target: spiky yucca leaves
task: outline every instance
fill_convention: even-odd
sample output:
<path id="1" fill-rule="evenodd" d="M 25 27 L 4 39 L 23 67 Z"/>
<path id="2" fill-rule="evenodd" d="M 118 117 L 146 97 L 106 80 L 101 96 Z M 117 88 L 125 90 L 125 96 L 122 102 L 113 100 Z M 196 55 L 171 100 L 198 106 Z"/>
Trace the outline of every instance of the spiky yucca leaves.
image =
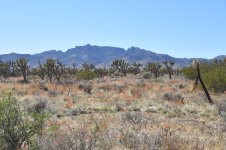
<path id="1" fill-rule="evenodd" d="M 6 79 L 7 78 L 10 76 L 10 67 L 8 62 L 4 62 L 0 61 L 0 76 L 1 76 Z"/>
<path id="2" fill-rule="evenodd" d="M 135 75 L 139 74 L 141 71 L 140 66 L 141 68 L 142 64 L 134 62 L 134 63 L 130 65 L 129 70 L 129 72 Z"/>
<path id="3" fill-rule="evenodd" d="M 160 63 L 150 63 L 150 62 L 146 65 L 145 69 L 146 71 L 150 71 L 154 76 L 155 78 L 159 77 L 160 73 L 160 71 L 161 67 L 162 67 Z"/>
<path id="4" fill-rule="evenodd" d="M 167 73 L 169 74 L 169 79 L 172 79 L 173 69 L 173 65 L 176 64 L 172 61 L 163 61 L 164 66 L 165 65 Z"/>
<path id="5" fill-rule="evenodd" d="M 61 78 L 65 72 L 66 68 L 65 70 L 65 64 L 64 66 L 61 62 L 60 63 L 57 59 L 56 62 L 54 66 L 54 72 L 55 80 L 56 78 L 57 82 L 60 82 Z"/>
<path id="6" fill-rule="evenodd" d="M 70 76 L 71 76 L 75 75 L 78 70 L 76 67 L 76 64 L 72 64 L 72 67 L 66 68 L 67 71 Z"/>
<path id="7" fill-rule="evenodd" d="M 60 60 L 48 59 L 47 58 L 46 64 L 45 62 L 44 67 L 46 71 L 47 77 L 48 77 L 50 82 L 52 82 L 53 79 L 56 79 L 58 83 L 59 81 L 60 83 L 60 81 L 62 77 L 66 72 L 66 70 L 65 65 L 64 65 L 60 62 L 58 61 Z"/>
<path id="8" fill-rule="evenodd" d="M 31 71 L 33 75 L 37 75 L 39 77 L 43 80 L 45 79 L 46 73 L 46 69 L 43 63 L 42 65 L 39 60 L 38 64 L 39 62 L 39 64 L 38 68 L 33 68 Z"/>
<path id="9" fill-rule="evenodd" d="M 105 67 L 103 68 L 96 68 L 94 71 L 94 72 L 97 76 L 98 77 L 103 78 L 108 75 L 108 71 Z"/>
<path id="10" fill-rule="evenodd" d="M 47 59 L 46 64 L 45 62 L 44 66 L 46 70 L 47 77 L 48 77 L 50 82 L 52 82 L 52 80 L 54 75 L 54 71 L 55 65 L 56 60 L 52 59 Z"/>
<path id="11" fill-rule="evenodd" d="M 127 72 L 128 74 L 129 68 L 129 64 L 124 61 L 125 60 L 120 59 L 118 60 L 114 60 L 111 65 L 111 69 L 113 70 L 116 75 L 125 76 L 126 76 Z"/>
<path id="12" fill-rule="evenodd" d="M 16 62 L 12 60 L 11 61 L 7 61 L 8 65 L 9 63 L 10 72 L 10 76 L 14 76 L 12 77 L 18 76 L 18 73 L 16 69 Z"/>
<path id="13" fill-rule="evenodd" d="M 82 65 L 84 70 L 91 70 L 95 69 L 95 66 L 92 64 L 85 63 L 83 64 Z"/>
<path id="14" fill-rule="evenodd" d="M 17 60 L 16 63 L 16 67 L 19 72 L 21 72 L 21 73 L 23 76 L 23 82 L 28 82 L 27 78 L 29 70 L 28 61 L 28 60 L 24 58 L 21 58 Z"/>

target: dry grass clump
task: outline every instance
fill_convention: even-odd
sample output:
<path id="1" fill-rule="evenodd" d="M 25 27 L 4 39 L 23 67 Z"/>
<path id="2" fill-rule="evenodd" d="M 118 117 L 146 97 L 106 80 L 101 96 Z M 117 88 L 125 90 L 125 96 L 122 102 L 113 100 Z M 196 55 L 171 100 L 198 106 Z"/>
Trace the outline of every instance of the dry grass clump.
<path id="1" fill-rule="evenodd" d="M 108 84 L 100 86 L 99 85 L 99 89 L 103 90 L 103 91 L 107 92 L 112 90 L 112 86 Z"/>
<path id="2" fill-rule="evenodd" d="M 168 101 L 175 102 L 181 101 L 183 103 L 184 98 L 183 97 L 182 95 L 178 93 L 174 93 L 170 92 L 171 93 L 167 92 L 165 93 L 163 93 L 162 97 L 163 99 Z"/>
<path id="3" fill-rule="evenodd" d="M 87 83 L 80 83 L 78 87 L 78 88 L 83 90 L 85 92 L 89 94 L 91 94 L 92 88 L 91 84 Z"/>
<path id="4" fill-rule="evenodd" d="M 61 93 L 61 92 L 57 90 L 51 89 L 53 90 L 48 90 L 48 94 L 51 98 L 52 95 L 52 97 L 56 97 L 62 94 Z"/>
<path id="5" fill-rule="evenodd" d="M 81 128 L 78 130 L 73 130 L 72 128 L 70 132 L 69 132 L 62 130 L 60 130 L 56 132 L 49 132 L 44 135 L 41 138 L 37 139 L 37 144 L 40 149 L 47 150 L 59 150 L 66 149 L 64 150 L 75 149 L 95 149 L 93 148 L 97 147 L 98 137 L 95 131 L 90 131 L 85 128 Z"/>
<path id="6" fill-rule="evenodd" d="M 132 94 L 133 98 L 138 99 L 142 97 L 142 90 L 140 89 L 134 89 L 134 87 L 131 91 L 131 96 Z"/>
<path id="7" fill-rule="evenodd" d="M 113 84 L 112 86 L 113 86 L 114 91 L 116 91 L 120 93 L 124 92 L 127 87 L 126 85 Z"/>
<path id="8" fill-rule="evenodd" d="M 125 111 L 128 106 L 128 105 L 129 104 L 124 101 L 122 101 L 118 100 L 117 102 L 116 100 L 115 108 L 116 106 L 116 111 Z"/>
<path id="9" fill-rule="evenodd" d="M 142 127 L 147 125 L 148 121 L 148 119 L 140 112 L 130 111 L 132 112 L 127 112 L 122 115 L 122 121 L 125 123 L 129 123 L 133 128 L 134 129 L 141 129 Z"/>
<path id="10" fill-rule="evenodd" d="M 220 114 L 222 114 L 226 113 L 226 101 L 218 101 L 217 100 L 216 105 L 218 109 L 218 113 Z"/>

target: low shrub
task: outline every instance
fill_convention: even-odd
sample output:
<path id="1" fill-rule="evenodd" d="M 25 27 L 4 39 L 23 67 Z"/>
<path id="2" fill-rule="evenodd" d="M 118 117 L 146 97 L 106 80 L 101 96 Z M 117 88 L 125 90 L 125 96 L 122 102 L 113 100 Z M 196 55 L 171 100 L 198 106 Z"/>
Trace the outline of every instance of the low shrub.
<path id="1" fill-rule="evenodd" d="M 183 70 L 182 71 L 184 76 L 188 79 L 195 80 L 197 77 L 197 71 L 193 68 L 191 66 L 189 67 L 183 68 Z"/>
<path id="2" fill-rule="evenodd" d="M 201 64 L 200 67 L 201 76 L 203 80 L 203 81 L 208 89 L 216 93 L 218 93 L 226 91 L 226 65 L 220 64 Z M 194 68 L 190 67 L 186 67 L 188 68 L 184 68 L 182 72 L 183 72 L 184 76 L 189 79 L 195 80 L 197 77 L 197 72 Z"/>
<path id="3" fill-rule="evenodd" d="M 96 74 L 91 70 L 81 70 L 77 72 L 76 75 L 76 79 L 81 80 L 91 80 L 95 78 L 96 78 Z"/>
<path id="4" fill-rule="evenodd" d="M 226 91 L 226 66 L 223 70 L 223 68 L 211 68 L 211 71 L 207 72 L 208 73 L 203 74 L 203 80 L 205 83 L 208 89 L 209 89 L 215 92 L 216 93 L 222 92 Z"/>
<path id="5" fill-rule="evenodd" d="M 113 86 L 112 84 L 114 91 L 120 92 L 118 93 L 121 93 L 125 90 L 127 86 L 125 85 L 114 84 Z"/>
<path id="6" fill-rule="evenodd" d="M 83 90 L 85 92 L 89 94 L 91 94 L 92 88 L 92 86 L 90 84 L 86 83 L 82 83 L 80 84 L 79 84 L 78 88 Z"/>
<path id="7" fill-rule="evenodd" d="M 178 93 L 171 93 L 167 92 L 163 94 L 162 97 L 164 100 L 171 101 L 179 101 L 184 99 L 182 95 Z"/>
<path id="8" fill-rule="evenodd" d="M 111 91 L 112 90 L 112 86 L 108 84 L 101 86 L 98 88 L 101 89 L 104 91 Z"/>
<path id="9" fill-rule="evenodd" d="M 48 94 L 51 96 L 54 96 L 55 97 L 60 95 L 61 94 L 60 91 L 56 90 L 48 90 Z"/>
<path id="10" fill-rule="evenodd" d="M 0 141 L 4 141 L 5 145 L 6 145 L 7 149 L 11 150 L 22 149 L 22 145 L 26 142 L 31 142 L 32 144 L 32 138 L 37 135 L 41 134 L 41 133 L 43 129 L 44 122 L 47 117 L 46 112 L 44 111 L 37 111 L 39 112 L 34 111 L 28 112 L 24 110 L 22 110 L 17 101 L 17 100 L 10 95 L 6 98 L 3 98 L 0 102 Z"/>

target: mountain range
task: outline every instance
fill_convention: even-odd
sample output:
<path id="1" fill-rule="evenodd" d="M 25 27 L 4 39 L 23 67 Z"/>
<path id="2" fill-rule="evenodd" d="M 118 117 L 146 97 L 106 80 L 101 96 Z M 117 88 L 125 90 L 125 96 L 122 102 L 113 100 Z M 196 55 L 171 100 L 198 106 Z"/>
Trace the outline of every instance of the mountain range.
<path id="1" fill-rule="evenodd" d="M 30 55 L 32 54 L 19 54 L 15 53 L 5 54 L 0 55 L 0 60 L 5 61 L 12 60 L 16 60 L 20 58 L 25 58 L 29 60 L 29 65 L 32 67 L 36 67 L 38 63 L 36 62 L 41 61 L 39 62 L 43 63 L 49 58 L 57 59 L 61 62 L 67 66 L 72 66 L 72 64 L 76 64 L 77 67 L 81 67 L 83 63 L 91 63 L 95 65 L 96 66 L 101 67 L 106 66 L 106 67 L 110 66 L 111 62 L 116 59 L 123 59 L 127 62 L 130 63 L 134 62 L 138 62 L 142 64 L 146 64 L 148 62 L 161 62 L 167 60 L 173 61 L 175 62 L 175 66 L 180 67 L 189 66 L 194 58 L 177 58 L 170 56 L 166 54 L 158 54 L 154 52 L 136 47 L 131 47 L 126 50 L 122 48 L 106 46 L 99 46 L 87 44 L 88 45 L 82 46 L 77 46 L 74 48 L 69 49 L 65 52 L 58 50 L 59 51 L 55 50 L 46 51 L 41 53 Z M 214 58 L 213 59 L 219 59 L 226 58 L 226 55 L 221 55 Z M 212 60 L 212 59 L 196 58 L 202 61 L 208 62 Z"/>

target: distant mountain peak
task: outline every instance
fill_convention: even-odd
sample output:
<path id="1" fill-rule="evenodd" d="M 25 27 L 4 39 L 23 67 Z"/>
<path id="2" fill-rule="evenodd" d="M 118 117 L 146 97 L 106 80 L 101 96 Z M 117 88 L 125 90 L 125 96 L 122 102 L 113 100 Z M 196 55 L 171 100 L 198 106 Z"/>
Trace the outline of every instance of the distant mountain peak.
<path id="1" fill-rule="evenodd" d="M 122 48 L 109 46 L 100 46 L 88 44 L 87 44 L 83 46 L 76 46 L 73 48 L 68 49 L 65 53 L 60 50 L 54 50 L 44 51 L 44 52 L 32 55 L 28 54 L 20 54 L 12 53 L 8 54 L 0 55 L 0 60 L 5 61 L 11 60 L 15 60 L 23 57 L 27 58 L 31 67 L 36 66 L 39 59 L 41 63 L 43 63 L 49 58 L 57 59 L 64 64 L 70 66 L 73 64 L 80 66 L 84 63 L 91 63 L 99 67 L 102 66 L 110 66 L 111 62 L 116 59 L 123 59 L 130 63 L 135 62 L 139 62 L 143 64 L 145 64 L 148 62 L 161 62 L 167 60 L 173 60 L 178 67 L 187 66 L 191 64 L 192 59 L 184 58 L 175 58 L 166 54 L 160 54 L 133 46 L 129 48 L 126 50 Z M 222 55 L 217 57 L 215 58 L 221 58 L 226 57 L 226 55 Z M 201 59 L 205 61 L 209 61 L 211 60 L 205 59 Z"/>

